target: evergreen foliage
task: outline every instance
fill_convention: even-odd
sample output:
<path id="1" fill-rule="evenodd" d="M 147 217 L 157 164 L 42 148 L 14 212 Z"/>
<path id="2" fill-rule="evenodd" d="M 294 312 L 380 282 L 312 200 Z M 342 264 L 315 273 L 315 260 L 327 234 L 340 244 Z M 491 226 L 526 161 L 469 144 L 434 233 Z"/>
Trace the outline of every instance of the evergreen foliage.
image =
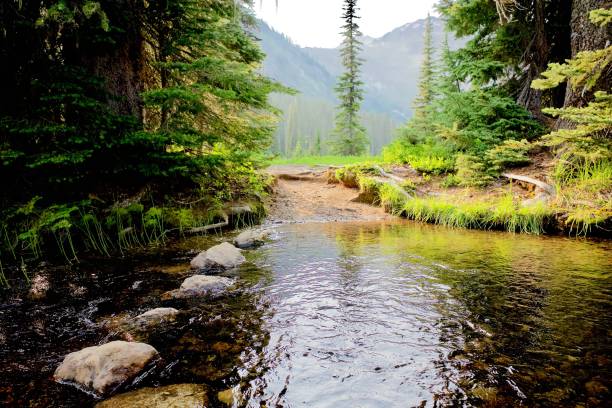
<path id="1" fill-rule="evenodd" d="M 336 126 L 333 133 L 333 139 L 331 143 L 333 153 L 337 154 L 355 156 L 365 153 L 368 146 L 368 138 L 360 120 L 360 110 L 363 99 L 363 83 L 360 78 L 360 68 L 363 63 L 359 56 L 362 45 L 360 38 L 362 34 L 356 21 L 359 17 L 357 15 L 357 0 L 345 0 L 343 8 L 344 12 L 343 17 L 345 23 L 342 28 L 344 37 L 341 47 L 341 57 L 345 72 L 340 77 L 335 89 L 340 101 L 336 118 Z"/>
<path id="2" fill-rule="evenodd" d="M 418 94 L 413 103 L 414 118 L 409 122 L 409 128 L 405 131 L 423 135 L 426 139 L 433 136 L 433 129 L 431 121 L 431 116 L 432 104 L 435 98 L 434 87 L 435 76 L 434 69 L 434 50 L 432 42 L 432 24 L 430 15 L 428 15 L 425 24 L 425 28 L 423 42 L 423 55 L 418 86 Z"/>
<path id="3" fill-rule="evenodd" d="M 544 112 L 574 124 L 574 127 L 556 130 L 544 137 L 544 142 L 555 149 L 564 148 L 563 156 L 565 160 L 579 159 L 584 161 L 595 162 L 612 158 L 612 145 L 609 138 L 612 133 L 612 96 L 605 90 L 594 92 L 594 99 L 585 106 L 579 107 L 569 106 L 561 108 L 546 108 Z M 542 73 L 542 78 L 533 81 L 532 86 L 537 89 L 549 89 L 557 87 L 563 82 L 567 82 L 569 87 L 581 93 L 585 93 L 594 89 L 600 81 L 602 76 L 609 75 L 610 66 L 612 62 L 612 45 L 605 48 L 580 52 L 573 58 L 561 64 L 557 63 L 549 64 L 548 69 Z M 590 17 L 593 24 L 598 24 L 604 27 L 612 21 L 610 10 L 599 9 L 591 11 Z"/>
<path id="4" fill-rule="evenodd" d="M 55 235 L 60 251 L 72 259 L 76 250 L 95 247 L 109 249 L 113 240 L 119 250 L 134 243 L 154 242 L 164 235 L 160 215 L 174 213 L 167 195 L 180 195 L 213 209 L 223 202 L 259 193 L 261 181 L 254 173 L 255 157 L 270 146 L 276 111 L 268 103 L 268 93 L 285 89 L 261 75 L 257 69 L 264 57 L 254 37 L 245 29 L 254 22 L 246 2 L 230 0 L 150 0 L 142 3 L 125 0 L 21 0 L 0 3 L 0 59 L 0 159 L 0 177 L 5 180 L 0 228 L 5 231 L 0 257 L 10 253 L 38 256 L 47 241 Z M 70 236 L 93 230 L 101 238 L 74 249 Z M 130 206 L 145 203 L 142 209 L 133 213 Z M 204 222 L 207 217 L 194 217 L 195 222 Z M 129 222 L 120 215 L 127 211 Z"/>

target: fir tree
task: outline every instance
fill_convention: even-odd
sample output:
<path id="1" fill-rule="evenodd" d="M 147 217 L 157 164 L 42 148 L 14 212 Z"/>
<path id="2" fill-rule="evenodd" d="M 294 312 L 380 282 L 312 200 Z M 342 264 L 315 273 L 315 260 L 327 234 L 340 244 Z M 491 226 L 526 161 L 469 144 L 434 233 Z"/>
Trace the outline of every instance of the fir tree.
<path id="1" fill-rule="evenodd" d="M 331 147 L 334 153 L 344 155 L 357 155 L 364 154 L 368 145 L 368 139 L 365 129 L 361 124 L 359 115 L 361 104 L 363 100 L 363 83 L 360 79 L 360 68 L 363 63 L 359 56 L 362 45 L 360 39 L 361 33 L 356 20 L 360 17 L 356 16 L 357 8 L 357 0 L 345 0 L 343 18 L 346 22 L 342 28 L 344 37 L 341 49 L 342 63 L 346 72 L 341 76 L 335 89 L 340 101 L 336 118 L 336 125 L 332 135 Z"/>
<path id="2" fill-rule="evenodd" d="M 443 40 L 441 53 L 439 61 L 439 73 L 435 82 L 435 93 L 440 97 L 444 97 L 460 91 L 460 83 L 454 74 L 454 68 L 453 55 L 450 49 L 448 41 L 448 33 L 446 33 Z"/>
<path id="3" fill-rule="evenodd" d="M 432 23 L 431 18 L 428 14 L 425 25 L 424 38 L 423 57 L 421 65 L 420 77 L 418 87 L 418 95 L 413 104 L 415 118 L 422 121 L 426 121 L 432 103 L 434 99 L 434 83 L 435 79 L 434 68 L 434 48 L 432 42 Z"/>
<path id="4" fill-rule="evenodd" d="M 426 20 L 423 40 L 424 42 L 420 76 L 418 87 L 418 94 L 413 103 L 413 109 L 414 115 L 405 127 L 399 131 L 404 140 L 410 143 L 416 143 L 424 140 L 433 138 L 435 133 L 435 128 L 432 121 L 433 105 L 435 97 L 435 83 L 436 79 L 434 65 L 434 48 L 432 42 L 432 23 L 431 18 L 429 14 Z"/>

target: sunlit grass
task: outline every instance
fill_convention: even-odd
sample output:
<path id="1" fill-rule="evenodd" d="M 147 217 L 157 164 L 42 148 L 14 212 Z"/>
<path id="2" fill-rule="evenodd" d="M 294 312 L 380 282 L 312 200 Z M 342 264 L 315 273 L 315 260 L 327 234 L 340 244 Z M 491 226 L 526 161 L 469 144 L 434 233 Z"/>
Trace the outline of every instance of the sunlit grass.
<path id="1" fill-rule="evenodd" d="M 341 156 L 327 155 L 325 156 L 306 156 L 291 158 L 284 158 L 280 157 L 272 160 L 270 165 L 307 165 L 311 166 L 322 165 L 343 166 L 363 163 L 372 162 L 380 162 L 381 158 L 378 156 Z"/>
<path id="2" fill-rule="evenodd" d="M 612 193 L 612 160 L 601 160 L 600 161 L 574 164 L 570 162 L 559 162 L 553 173 L 557 195 L 554 205 L 562 212 L 567 214 L 565 223 L 571 234 L 582 235 L 588 235 L 593 230 L 601 227 L 605 228 L 612 216 L 612 201 L 610 197 Z"/>
<path id="3" fill-rule="evenodd" d="M 495 202 L 470 202 L 454 203 L 438 198 L 416 198 L 405 201 L 401 212 L 408 218 L 418 221 L 443 225 L 451 227 L 485 229 L 501 229 L 511 232 L 519 232 L 533 234 L 543 234 L 547 219 L 552 216 L 552 211 L 543 204 L 539 204 L 531 206 L 522 206 L 513 200 L 512 196 L 507 196 Z"/>

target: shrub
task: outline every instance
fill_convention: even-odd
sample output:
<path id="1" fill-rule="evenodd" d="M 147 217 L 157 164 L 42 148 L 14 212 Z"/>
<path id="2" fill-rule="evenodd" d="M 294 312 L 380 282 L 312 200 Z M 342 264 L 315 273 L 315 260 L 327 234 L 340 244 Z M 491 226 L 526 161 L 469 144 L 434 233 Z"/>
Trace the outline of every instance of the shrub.
<path id="1" fill-rule="evenodd" d="M 453 187 L 458 186 L 460 185 L 460 181 L 458 177 L 454 174 L 450 174 L 445 177 L 441 183 L 441 187 L 445 188 L 449 188 Z"/>
<path id="2" fill-rule="evenodd" d="M 397 140 L 383 150 L 382 156 L 384 162 L 389 163 L 408 164 L 417 170 L 427 174 L 442 174 L 453 170 L 454 166 L 453 152 L 448 146 L 438 143 L 410 144 L 402 140 Z"/>
<path id="3" fill-rule="evenodd" d="M 531 161 L 528 155 L 531 145 L 524 139 L 520 141 L 512 140 L 506 140 L 499 145 L 489 150 L 485 155 L 486 159 L 492 165 L 491 168 L 500 169 L 518 167 L 529 164 Z"/>
<path id="4" fill-rule="evenodd" d="M 460 185 L 470 187 L 483 187 L 490 183 L 493 179 L 491 175 L 487 173 L 487 169 L 484 161 L 477 157 L 463 154 L 457 157 L 455 166 L 456 170 L 456 176 Z"/>

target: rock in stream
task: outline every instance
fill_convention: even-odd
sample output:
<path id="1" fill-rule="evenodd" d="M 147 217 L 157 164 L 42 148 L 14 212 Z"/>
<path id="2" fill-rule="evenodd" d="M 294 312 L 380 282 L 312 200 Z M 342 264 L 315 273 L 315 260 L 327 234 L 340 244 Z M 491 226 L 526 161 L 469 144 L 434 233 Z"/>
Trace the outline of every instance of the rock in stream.
<path id="1" fill-rule="evenodd" d="M 262 245 L 269 236 L 270 235 L 269 231 L 263 230 L 247 230 L 238 235 L 234 240 L 234 244 L 239 248 L 243 249 L 256 247 Z"/>
<path id="2" fill-rule="evenodd" d="M 182 299 L 194 297 L 199 297 L 218 293 L 223 291 L 233 284 L 233 280 L 228 278 L 216 276 L 202 275 L 195 275 L 185 280 L 179 289 L 168 292 L 161 296 L 163 300 L 176 299 Z"/>
<path id="3" fill-rule="evenodd" d="M 208 401 L 205 386 L 196 384 L 178 384 L 157 388 L 144 388 L 127 393 L 118 395 L 112 398 L 97 404 L 95 408 L 135 408 L 139 407 L 158 408 L 204 408 L 208 406 Z"/>
<path id="4" fill-rule="evenodd" d="M 246 261 L 240 250 L 231 244 L 226 242 L 202 252 L 190 262 L 193 269 L 212 269 L 216 268 L 229 269 L 237 267 Z"/>
<path id="5" fill-rule="evenodd" d="M 134 379 L 150 363 L 159 356 L 156 349 L 149 345 L 142 343 L 119 341 L 114 341 L 100 346 L 88 347 L 79 351 L 68 354 L 55 372 L 54 379 L 59 382 L 73 383 L 82 388 L 100 395 L 109 395 L 122 385 Z"/>

